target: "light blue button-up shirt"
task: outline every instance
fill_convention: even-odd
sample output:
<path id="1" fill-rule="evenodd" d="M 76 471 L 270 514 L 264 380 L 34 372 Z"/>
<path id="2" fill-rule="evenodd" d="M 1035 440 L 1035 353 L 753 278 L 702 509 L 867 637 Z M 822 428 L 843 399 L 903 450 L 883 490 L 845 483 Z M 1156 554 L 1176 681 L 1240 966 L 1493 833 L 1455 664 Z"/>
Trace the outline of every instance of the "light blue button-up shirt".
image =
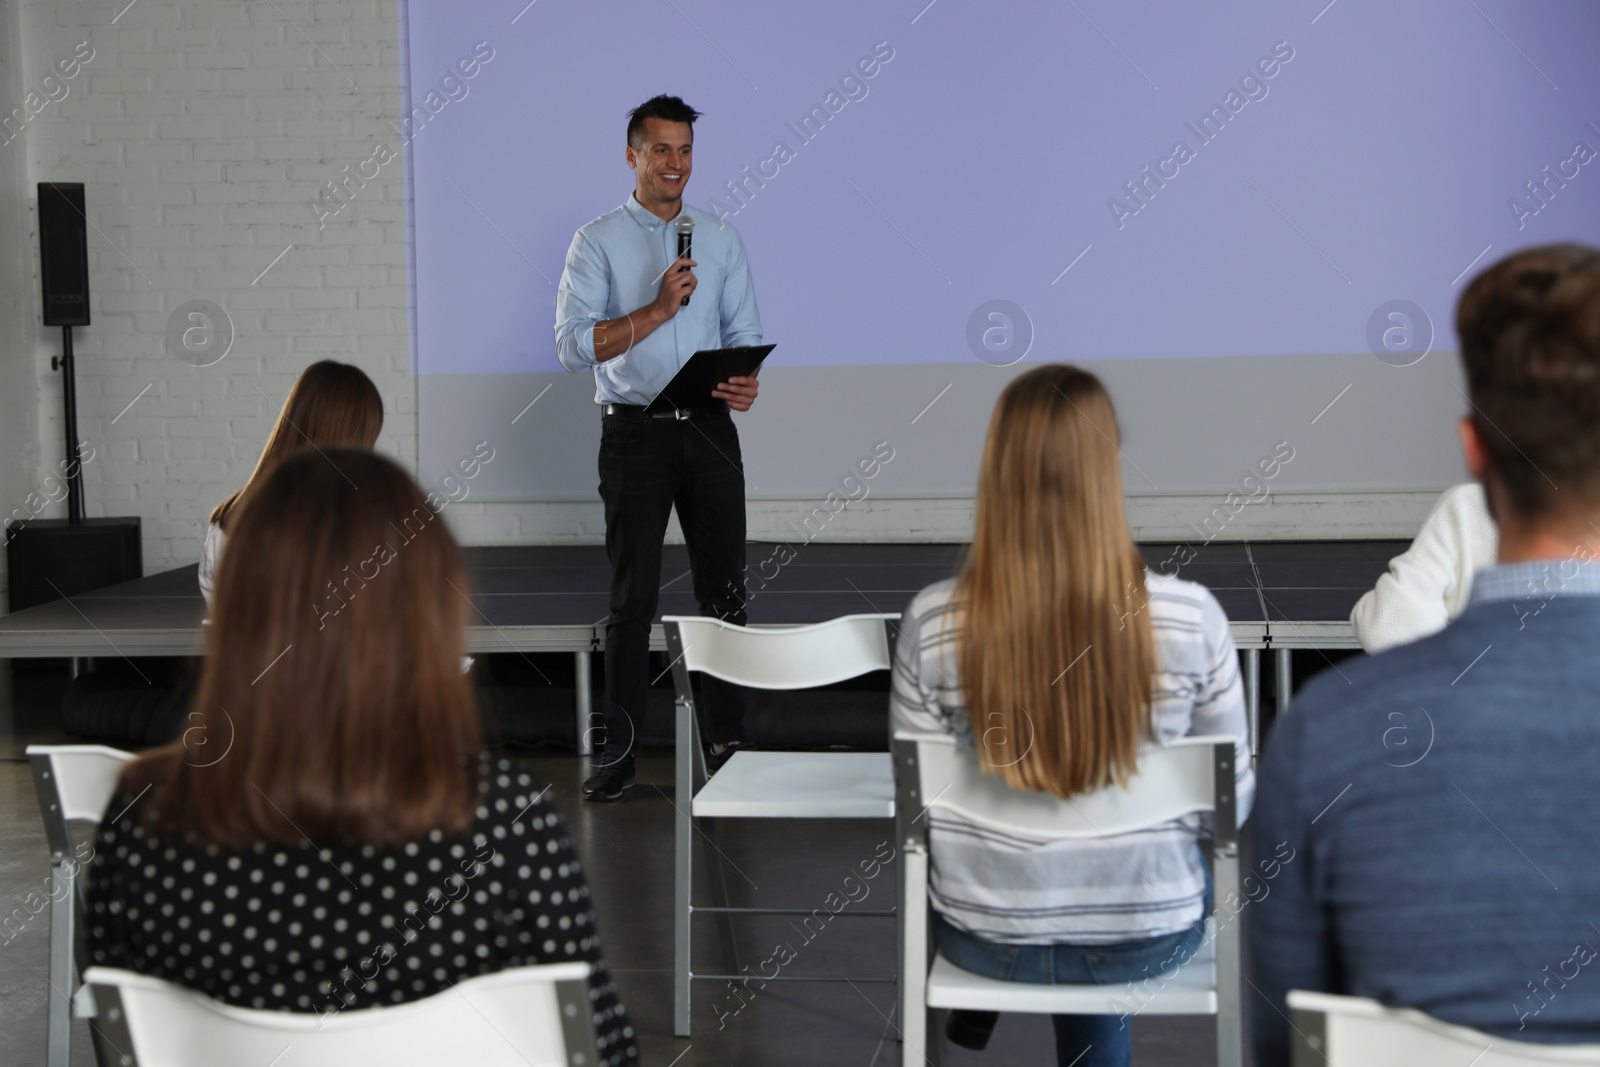
<path id="1" fill-rule="evenodd" d="M 688 305 L 621 356 L 599 363 L 594 356 L 595 323 L 619 318 L 653 301 L 659 293 L 662 275 L 678 254 L 675 221 L 669 223 L 648 212 L 631 193 L 626 203 L 578 229 L 568 250 L 556 302 L 555 336 L 559 361 L 571 372 L 593 367 L 596 383 L 596 403 L 648 404 L 697 350 L 761 343 L 763 334 L 745 251 L 737 231 L 724 221 L 686 206 L 682 209 L 695 221 L 691 252 L 698 284 Z"/>

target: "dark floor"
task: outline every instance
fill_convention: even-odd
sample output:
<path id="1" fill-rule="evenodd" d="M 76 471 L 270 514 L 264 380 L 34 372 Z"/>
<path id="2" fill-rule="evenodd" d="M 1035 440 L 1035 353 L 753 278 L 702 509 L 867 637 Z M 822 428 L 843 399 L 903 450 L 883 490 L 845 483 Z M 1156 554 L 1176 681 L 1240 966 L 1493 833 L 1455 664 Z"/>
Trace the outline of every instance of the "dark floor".
<path id="1" fill-rule="evenodd" d="M 639 785 L 621 804 L 587 805 L 577 796 L 585 761 L 546 749 L 526 754 L 554 791 L 588 871 L 605 950 L 640 1038 L 644 1062 L 659 1067 L 734 1064 L 883 1066 L 900 1062 L 893 1012 L 896 986 L 881 982 L 772 983 L 740 1005 L 722 982 L 696 982 L 692 1038 L 671 1036 L 672 762 L 668 752 L 652 751 L 639 761 Z M 732 904 L 811 908 L 838 887 L 844 875 L 893 837 L 889 821 L 727 822 L 717 829 Z M 11 670 L 0 660 L 0 904 L 6 913 L 47 878 L 47 851 L 23 748 L 26 743 L 70 741 L 56 726 L 65 671 Z M 808 940 L 782 918 L 747 920 L 736 929 L 741 963 L 759 963 L 783 940 L 796 947 L 792 974 L 884 977 L 894 973 L 895 934 L 892 918 L 850 917 L 846 911 Z M 0 949 L 0 1063 L 43 1063 L 48 922 L 41 916 Z M 1137 1018 L 1134 1022 L 1135 1064 L 1201 1067 L 1214 1063 L 1214 1026 L 1208 1018 Z M 982 1054 L 947 1048 L 944 1063 L 951 1065 L 1045 1065 L 1055 1063 L 1050 1025 L 1043 1017 L 1004 1016 L 988 1051 Z M 887 906 L 896 898 L 896 866 L 890 863 L 872 885 L 863 907 Z M 697 928 L 697 967 L 717 966 L 717 940 L 709 923 Z M 79 1022 L 73 1066 L 93 1064 L 84 1026 Z"/>

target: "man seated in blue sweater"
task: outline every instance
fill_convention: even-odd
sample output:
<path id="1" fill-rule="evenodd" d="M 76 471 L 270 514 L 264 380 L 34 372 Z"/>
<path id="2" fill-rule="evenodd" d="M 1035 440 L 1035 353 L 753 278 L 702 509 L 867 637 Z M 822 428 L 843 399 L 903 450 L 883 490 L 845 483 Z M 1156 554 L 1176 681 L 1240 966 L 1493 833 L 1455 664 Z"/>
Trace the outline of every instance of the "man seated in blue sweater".
<path id="1" fill-rule="evenodd" d="M 1471 410 L 1459 423 L 1463 452 L 1501 530 L 1497 564 L 1477 572 L 1468 608 L 1442 632 L 1378 655 L 1345 661 L 1308 685 L 1275 729 L 1260 769 L 1257 804 L 1251 824 L 1255 854 L 1290 854 L 1265 896 L 1250 907 L 1257 1065 L 1286 1064 L 1292 1035 L 1284 994 L 1294 988 L 1369 997 L 1517 1042 L 1600 1044 L 1600 827 L 1591 796 L 1600 750 L 1600 364 L 1600 251 L 1567 244 L 1521 251 L 1484 271 L 1462 295 L 1455 317 Z"/>

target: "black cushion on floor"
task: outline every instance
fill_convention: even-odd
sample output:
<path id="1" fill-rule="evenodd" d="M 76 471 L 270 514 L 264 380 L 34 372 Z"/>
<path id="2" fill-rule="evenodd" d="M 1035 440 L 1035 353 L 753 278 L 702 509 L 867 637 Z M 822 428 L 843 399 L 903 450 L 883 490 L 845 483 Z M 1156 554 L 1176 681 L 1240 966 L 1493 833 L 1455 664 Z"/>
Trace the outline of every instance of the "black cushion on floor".
<path id="1" fill-rule="evenodd" d="M 136 660 L 102 660 L 69 682 L 62 702 L 61 729 L 80 738 L 128 748 L 141 748 L 164 744 L 181 736 L 191 696 L 190 674 L 185 660 L 145 658 Z"/>

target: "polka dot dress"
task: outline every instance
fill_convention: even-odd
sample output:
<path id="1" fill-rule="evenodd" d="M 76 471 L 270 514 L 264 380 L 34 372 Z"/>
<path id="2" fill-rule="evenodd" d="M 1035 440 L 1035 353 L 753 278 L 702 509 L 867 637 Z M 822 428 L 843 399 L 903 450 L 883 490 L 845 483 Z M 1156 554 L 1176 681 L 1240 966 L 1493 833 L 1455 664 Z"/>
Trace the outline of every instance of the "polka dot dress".
<path id="1" fill-rule="evenodd" d="M 557 811 L 529 770 L 504 758 L 486 767 L 486 793 L 470 833 L 450 835 L 434 830 L 426 839 L 393 846 L 259 845 L 243 850 L 173 846 L 152 837 L 141 824 L 137 806 L 98 832 L 88 888 L 88 937 L 91 962 L 161 977 L 241 1007 L 321 1014 L 424 999 L 468 978 L 524 965 L 584 960 L 597 964 L 590 981 L 600 1064 L 637 1063 L 634 1033 L 602 958 L 585 878 Z M 119 811 L 133 800 L 119 797 L 109 807 Z"/>

